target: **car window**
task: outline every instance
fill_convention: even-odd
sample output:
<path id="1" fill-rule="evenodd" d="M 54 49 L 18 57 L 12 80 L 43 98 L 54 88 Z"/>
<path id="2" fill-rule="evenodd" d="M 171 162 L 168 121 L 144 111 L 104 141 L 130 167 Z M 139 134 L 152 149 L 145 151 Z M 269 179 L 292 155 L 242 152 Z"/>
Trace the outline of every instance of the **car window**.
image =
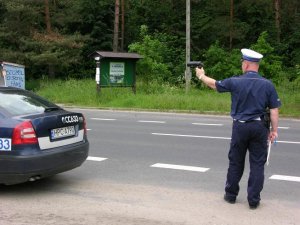
<path id="1" fill-rule="evenodd" d="M 0 92 L 0 106 L 14 116 L 21 115 L 31 114 L 42 113 L 44 112 L 46 108 L 53 107 L 57 107 L 56 105 L 45 100 L 36 95 L 33 94 L 29 92 L 18 92 L 8 91 L 6 92 Z"/>

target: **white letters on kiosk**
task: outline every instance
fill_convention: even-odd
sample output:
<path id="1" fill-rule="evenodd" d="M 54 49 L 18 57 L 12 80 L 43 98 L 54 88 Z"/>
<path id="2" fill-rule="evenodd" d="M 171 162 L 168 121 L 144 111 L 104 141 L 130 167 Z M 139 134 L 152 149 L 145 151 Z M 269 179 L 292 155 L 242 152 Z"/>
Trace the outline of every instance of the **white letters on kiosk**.
<path id="1" fill-rule="evenodd" d="M 25 66 L 17 64 L 6 62 L 0 61 L 0 86 L 15 87 L 23 89 L 25 89 Z"/>

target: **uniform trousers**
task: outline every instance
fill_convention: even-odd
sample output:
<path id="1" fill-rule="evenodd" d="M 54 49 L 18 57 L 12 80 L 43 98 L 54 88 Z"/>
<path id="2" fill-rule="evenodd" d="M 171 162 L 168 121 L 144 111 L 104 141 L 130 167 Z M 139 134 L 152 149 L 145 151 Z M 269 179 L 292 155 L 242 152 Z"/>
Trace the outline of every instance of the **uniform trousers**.
<path id="1" fill-rule="evenodd" d="M 244 172 L 245 160 L 247 149 L 249 152 L 250 174 L 249 174 L 247 191 L 248 195 L 247 197 L 249 204 L 255 204 L 259 203 L 260 199 L 260 194 L 263 188 L 264 180 L 264 166 L 266 162 L 267 158 L 268 138 L 268 130 L 262 121 L 258 121 L 254 120 L 245 122 L 233 121 L 232 136 L 229 153 L 228 155 L 229 161 L 229 166 L 227 175 L 227 179 L 225 189 L 226 196 L 231 199 L 235 200 L 240 190 L 239 183 Z"/>

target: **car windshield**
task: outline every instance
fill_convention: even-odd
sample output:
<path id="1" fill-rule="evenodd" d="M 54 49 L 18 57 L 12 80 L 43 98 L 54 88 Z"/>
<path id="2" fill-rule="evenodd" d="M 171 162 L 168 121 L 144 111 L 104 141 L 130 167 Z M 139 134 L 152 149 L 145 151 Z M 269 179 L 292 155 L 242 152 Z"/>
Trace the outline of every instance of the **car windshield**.
<path id="1" fill-rule="evenodd" d="M 40 97 L 29 92 L 21 91 L 6 91 L 4 92 L 0 92 L 0 106 L 14 116 L 30 114 L 34 114 L 46 112 L 48 108 L 60 108 L 54 104 L 47 101 L 41 98 Z"/>

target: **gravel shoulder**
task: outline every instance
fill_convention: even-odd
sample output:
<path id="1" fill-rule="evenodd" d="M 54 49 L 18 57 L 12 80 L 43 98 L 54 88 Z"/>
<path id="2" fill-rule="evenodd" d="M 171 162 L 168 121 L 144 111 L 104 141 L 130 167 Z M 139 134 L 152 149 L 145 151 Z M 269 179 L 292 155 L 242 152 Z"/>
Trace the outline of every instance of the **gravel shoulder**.
<path id="1" fill-rule="evenodd" d="M 59 178 L 52 178 L 47 180 L 14 186 L 0 186 L 1 201 L 0 212 L 0 224 L 11 225 L 35 224 L 39 225 L 62 224 L 68 225 L 87 224 L 91 225 L 102 224 L 125 225 L 123 224 L 138 225 L 156 225 L 160 224 L 165 225 L 173 224 L 200 225 L 198 224 L 210 225 L 214 224 L 219 225 L 226 224 L 235 225 L 262 224 L 266 225 L 299 224 L 300 220 L 300 205 L 294 203 L 271 200 L 264 200 L 258 209 L 254 210 L 249 210 L 246 200 L 238 200 L 236 204 L 232 205 L 223 201 L 221 193 L 216 193 L 199 190 L 200 191 L 168 188 L 163 187 L 132 184 L 125 184 L 115 183 L 108 181 L 87 180 L 84 182 L 75 182 L 69 183 Z"/>

